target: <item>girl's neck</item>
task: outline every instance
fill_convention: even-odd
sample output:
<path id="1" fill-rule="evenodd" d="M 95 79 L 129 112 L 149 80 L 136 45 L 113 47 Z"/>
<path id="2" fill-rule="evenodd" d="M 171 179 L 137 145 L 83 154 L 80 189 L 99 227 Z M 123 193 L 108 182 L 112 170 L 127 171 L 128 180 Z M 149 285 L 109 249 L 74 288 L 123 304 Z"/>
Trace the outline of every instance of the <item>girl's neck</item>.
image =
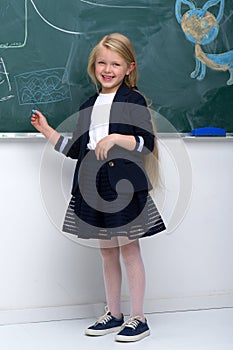
<path id="1" fill-rule="evenodd" d="M 103 95 L 113 95 L 117 92 L 110 92 L 112 93 L 105 92 L 101 92 L 98 94 Z"/>

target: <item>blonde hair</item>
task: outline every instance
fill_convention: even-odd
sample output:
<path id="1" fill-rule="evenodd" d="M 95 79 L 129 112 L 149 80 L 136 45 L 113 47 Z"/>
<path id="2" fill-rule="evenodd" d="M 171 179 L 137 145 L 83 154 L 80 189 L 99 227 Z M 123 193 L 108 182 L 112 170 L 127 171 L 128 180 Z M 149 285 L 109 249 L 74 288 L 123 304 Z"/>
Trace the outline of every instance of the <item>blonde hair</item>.
<path id="1" fill-rule="evenodd" d="M 138 75 L 138 71 L 136 62 L 136 58 L 133 46 L 130 40 L 125 36 L 119 33 L 113 33 L 103 37 L 92 50 L 89 57 L 88 66 L 87 70 L 90 77 L 94 83 L 98 92 L 98 82 L 95 75 L 95 65 L 96 59 L 99 49 L 103 48 L 103 47 L 111 49 L 113 51 L 123 58 L 129 67 L 131 63 L 135 62 L 135 67 L 129 74 L 124 77 L 124 82 L 129 88 L 133 88 L 137 85 Z"/>
<path id="2" fill-rule="evenodd" d="M 96 59 L 99 49 L 104 48 L 102 47 L 108 48 L 116 53 L 123 58 L 129 67 L 131 63 L 135 62 L 135 67 L 129 74 L 124 77 L 124 83 L 130 88 L 138 91 L 136 86 L 138 79 L 138 71 L 135 52 L 132 44 L 130 40 L 125 36 L 119 33 L 113 33 L 107 35 L 102 38 L 92 50 L 89 56 L 88 66 L 87 70 L 90 77 L 95 85 L 97 92 L 99 92 L 98 81 L 95 74 L 95 67 Z M 158 156 L 158 150 L 156 132 L 155 126 L 153 120 L 151 120 L 155 137 L 155 142 L 153 152 L 146 156 L 144 161 L 146 170 L 153 187 L 154 189 L 158 182 L 159 177 Z"/>
<path id="3" fill-rule="evenodd" d="M 144 165 L 150 181 L 152 185 L 153 189 L 151 191 L 152 193 L 156 190 L 154 189 L 160 185 L 159 160 L 159 156 L 158 147 L 157 134 L 155 124 L 153 120 L 151 120 L 154 134 L 155 135 L 154 142 L 154 148 L 152 152 L 147 155 L 144 159 Z"/>

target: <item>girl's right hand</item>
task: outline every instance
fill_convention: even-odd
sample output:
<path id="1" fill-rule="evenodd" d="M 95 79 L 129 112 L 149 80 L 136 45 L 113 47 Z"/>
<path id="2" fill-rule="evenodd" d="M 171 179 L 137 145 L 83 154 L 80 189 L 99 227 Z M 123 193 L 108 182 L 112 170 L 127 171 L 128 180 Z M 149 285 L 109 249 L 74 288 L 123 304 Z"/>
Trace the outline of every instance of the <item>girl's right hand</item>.
<path id="1" fill-rule="evenodd" d="M 42 113 L 37 110 L 35 110 L 36 114 L 32 113 L 31 120 L 31 124 L 40 132 L 42 132 L 48 129 L 49 125 L 46 118 L 45 117 Z"/>
<path id="2" fill-rule="evenodd" d="M 37 110 L 35 110 L 35 113 L 32 113 L 31 120 L 31 124 L 48 139 L 51 144 L 55 146 L 61 136 L 59 133 L 48 124 L 47 120 L 43 114 Z"/>

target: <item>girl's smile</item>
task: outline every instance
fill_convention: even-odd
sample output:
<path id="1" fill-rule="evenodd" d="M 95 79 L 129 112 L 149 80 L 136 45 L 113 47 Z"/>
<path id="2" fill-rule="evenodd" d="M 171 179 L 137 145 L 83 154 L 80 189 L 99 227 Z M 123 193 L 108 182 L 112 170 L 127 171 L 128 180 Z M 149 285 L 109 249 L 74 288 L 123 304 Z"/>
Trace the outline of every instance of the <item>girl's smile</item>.
<path id="1" fill-rule="evenodd" d="M 96 58 L 95 67 L 95 72 L 96 78 L 102 86 L 102 93 L 111 93 L 116 92 L 119 87 L 122 83 L 124 79 L 125 75 L 127 75 L 133 70 L 135 66 L 134 62 L 128 66 L 126 62 L 122 57 L 112 50 L 108 48 L 104 47 L 99 50 Z"/>

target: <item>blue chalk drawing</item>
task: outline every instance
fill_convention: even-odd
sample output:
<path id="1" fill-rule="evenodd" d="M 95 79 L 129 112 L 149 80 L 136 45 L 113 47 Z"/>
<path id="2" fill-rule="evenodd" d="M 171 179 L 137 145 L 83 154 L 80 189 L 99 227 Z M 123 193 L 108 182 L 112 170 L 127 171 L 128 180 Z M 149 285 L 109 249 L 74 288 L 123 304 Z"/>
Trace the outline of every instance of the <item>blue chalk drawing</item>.
<path id="1" fill-rule="evenodd" d="M 187 40 L 188 40 L 195 45 L 195 53 L 196 65 L 195 69 L 191 74 L 191 78 L 195 78 L 200 81 L 203 80 L 206 74 L 206 66 L 212 69 L 222 71 L 229 71 L 230 77 L 226 85 L 233 85 L 233 50 L 224 53 L 216 54 L 208 54 L 203 51 L 202 46 L 208 44 L 216 39 L 219 31 L 219 24 L 222 18 L 224 12 L 225 0 L 210 0 L 206 2 L 202 8 L 197 8 L 193 2 L 188 0 L 176 0 L 175 7 L 175 16 L 185 35 Z M 208 9 L 214 5 L 219 5 L 219 10 L 216 18 Z M 190 9 L 182 15 L 181 9 L 182 5 L 187 5 Z"/>
<path id="2" fill-rule="evenodd" d="M 70 85 L 69 85 L 67 72 L 65 68 L 52 68 L 46 70 L 34 71 L 25 73 L 15 76 L 16 87 L 20 106 L 21 105 L 30 104 L 44 104 L 57 102 L 65 100 L 71 100 L 71 96 Z"/>

